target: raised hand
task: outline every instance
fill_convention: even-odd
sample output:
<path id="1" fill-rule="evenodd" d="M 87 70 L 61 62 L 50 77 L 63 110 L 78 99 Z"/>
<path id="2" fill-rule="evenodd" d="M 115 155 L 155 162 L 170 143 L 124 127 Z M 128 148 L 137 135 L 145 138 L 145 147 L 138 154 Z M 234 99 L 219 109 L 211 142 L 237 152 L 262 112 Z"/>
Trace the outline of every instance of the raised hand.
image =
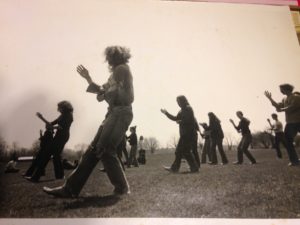
<path id="1" fill-rule="evenodd" d="M 39 112 L 37 112 L 36 115 L 38 117 L 41 119 L 43 118 L 42 114 Z"/>
<path id="2" fill-rule="evenodd" d="M 228 120 L 233 124 L 235 122 L 231 119 Z"/>
<path id="3" fill-rule="evenodd" d="M 270 124 L 270 119 L 269 118 L 267 120 Z"/>
<path id="4" fill-rule="evenodd" d="M 267 91 L 265 91 L 264 94 L 268 99 L 272 99 L 272 95 L 271 92 Z"/>
<path id="5" fill-rule="evenodd" d="M 159 110 L 164 114 L 168 113 L 167 112 L 167 111 L 168 110 L 164 109 Z"/>
<path id="6" fill-rule="evenodd" d="M 89 73 L 89 72 L 83 65 L 79 65 L 78 67 L 77 65 L 77 72 L 84 78 L 88 80 L 90 80 L 91 79 Z"/>

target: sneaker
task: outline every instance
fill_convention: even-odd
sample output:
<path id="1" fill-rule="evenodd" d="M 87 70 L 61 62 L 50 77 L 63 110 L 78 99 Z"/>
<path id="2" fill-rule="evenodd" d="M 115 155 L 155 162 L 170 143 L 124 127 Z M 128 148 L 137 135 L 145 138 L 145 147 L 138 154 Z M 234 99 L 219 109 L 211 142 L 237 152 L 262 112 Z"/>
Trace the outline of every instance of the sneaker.
<path id="1" fill-rule="evenodd" d="M 130 188 L 126 188 L 122 190 L 117 190 L 116 188 L 113 192 L 114 195 L 117 196 L 122 196 L 131 194 L 130 190 L 128 189 Z"/>
<path id="2" fill-rule="evenodd" d="M 287 165 L 290 166 L 298 166 L 299 164 L 299 162 L 295 163 L 297 162 L 291 162 Z"/>
<path id="3" fill-rule="evenodd" d="M 237 161 L 232 163 L 235 165 L 239 165 L 243 163 L 242 162 Z"/>
<path id="4" fill-rule="evenodd" d="M 78 197 L 76 195 L 72 195 L 71 193 L 66 191 L 66 189 L 62 186 L 60 186 L 55 188 L 43 187 L 43 191 L 48 194 L 51 195 L 52 195 L 59 198 L 74 198 Z"/>
<path id="5" fill-rule="evenodd" d="M 252 165 L 257 164 L 257 162 L 251 162 L 248 164 Z"/>
<path id="6" fill-rule="evenodd" d="M 28 176 L 24 176 L 25 179 L 33 183 L 38 183 L 38 180 L 31 178 L 33 177 Z"/>
<path id="7" fill-rule="evenodd" d="M 163 166 L 164 169 L 168 171 L 173 173 L 177 173 L 179 171 L 174 171 L 171 167 Z"/>

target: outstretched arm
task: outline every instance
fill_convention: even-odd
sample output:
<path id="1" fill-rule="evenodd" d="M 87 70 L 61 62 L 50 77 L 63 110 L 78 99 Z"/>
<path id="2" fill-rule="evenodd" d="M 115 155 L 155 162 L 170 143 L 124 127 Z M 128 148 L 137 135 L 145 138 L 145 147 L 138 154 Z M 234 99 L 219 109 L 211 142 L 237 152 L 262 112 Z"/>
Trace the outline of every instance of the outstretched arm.
<path id="1" fill-rule="evenodd" d="M 177 117 L 172 115 L 169 113 L 168 113 L 166 109 L 161 109 L 161 112 L 167 116 L 170 120 L 177 121 L 178 123 L 178 118 Z"/>
<path id="2" fill-rule="evenodd" d="M 77 72 L 87 81 L 89 85 L 93 83 L 93 82 L 89 74 L 89 72 L 83 65 L 79 65 L 78 67 L 77 65 Z"/>
<path id="3" fill-rule="evenodd" d="M 271 92 L 267 91 L 265 91 L 264 94 L 269 100 L 274 107 L 278 110 L 278 109 L 282 106 L 273 100 Z"/>
<path id="4" fill-rule="evenodd" d="M 240 132 L 240 128 L 239 127 L 235 125 L 234 121 L 231 119 L 229 120 L 237 131 Z"/>
<path id="5" fill-rule="evenodd" d="M 38 113 L 37 111 L 36 116 L 43 121 L 46 125 L 50 125 L 50 122 L 47 121 L 39 111 Z"/>

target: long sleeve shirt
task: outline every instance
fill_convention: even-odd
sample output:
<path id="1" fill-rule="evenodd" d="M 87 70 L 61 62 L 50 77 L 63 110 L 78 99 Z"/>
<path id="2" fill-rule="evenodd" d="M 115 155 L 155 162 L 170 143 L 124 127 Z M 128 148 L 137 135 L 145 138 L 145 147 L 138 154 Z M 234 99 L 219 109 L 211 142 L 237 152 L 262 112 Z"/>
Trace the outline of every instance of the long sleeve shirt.
<path id="1" fill-rule="evenodd" d="M 180 110 L 176 116 L 174 116 L 167 112 L 166 115 L 171 120 L 179 122 L 179 130 L 180 136 L 191 136 L 197 134 L 197 132 L 196 121 L 194 116 L 193 109 L 188 105 Z"/>
<path id="2" fill-rule="evenodd" d="M 240 133 L 244 136 L 245 135 L 251 134 L 251 132 L 249 128 L 250 122 L 248 119 L 243 117 L 240 121 L 237 127 L 236 125 L 235 127 L 238 132 L 242 132 Z"/>

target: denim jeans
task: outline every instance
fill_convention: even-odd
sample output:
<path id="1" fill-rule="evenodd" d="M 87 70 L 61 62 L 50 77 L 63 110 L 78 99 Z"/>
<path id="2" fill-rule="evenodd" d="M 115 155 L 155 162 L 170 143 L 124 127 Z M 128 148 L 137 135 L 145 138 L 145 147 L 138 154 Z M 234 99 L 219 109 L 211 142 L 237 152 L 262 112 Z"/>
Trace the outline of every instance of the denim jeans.
<path id="1" fill-rule="evenodd" d="M 298 163 L 299 161 L 298 156 L 295 149 L 293 142 L 294 142 L 294 139 L 298 132 L 300 132 L 300 123 L 290 123 L 286 124 L 284 132 L 285 134 L 286 142 L 287 146 L 287 151 L 289 156 L 290 162 L 294 163 Z"/>
<path id="2" fill-rule="evenodd" d="M 68 192 L 77 197 L 99 160 L 103 162 L 104 167 L 111 182 L 115 188 L 116 193 L 121 191 L 130 189 L 124 172 L 117 155 L 117 148 L 129 126 L 133 118 L 131 106 L 122 106 L 113 108 L 109 111 L 105 119 L 101 125 L 94 139 L 82 157 L 77 168 L 72 172 L 65 182 L 64 187 Z"/>
<path id="3" fill-rule="evenodd" d="M 250 134 L 245 134 L 247 135 L 243 135 L 241 140 L 239 144 L 237 149 L 238 151 L 238 162 L 241 163 L 243 162 L 243 152 L 253 164 L 254 163 L 257 161 L 255 159 L 249 151 L 248 149 L 250 144 L 251 144 L 252 140 L 252 135 Z"/>

